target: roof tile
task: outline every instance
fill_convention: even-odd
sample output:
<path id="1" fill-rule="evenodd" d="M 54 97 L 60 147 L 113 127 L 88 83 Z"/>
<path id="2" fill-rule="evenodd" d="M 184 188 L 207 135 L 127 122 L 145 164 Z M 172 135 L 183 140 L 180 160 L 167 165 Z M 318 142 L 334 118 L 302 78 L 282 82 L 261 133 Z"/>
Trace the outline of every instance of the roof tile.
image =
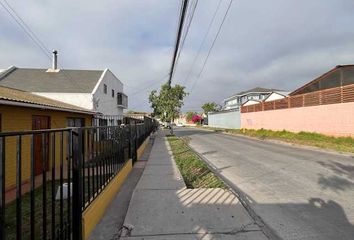
<path id="1" fill-rule="evenodd" d="M 94 112 L 92 111 L 69 104 L 54 100 L 23 91 L 15 89 L 4 87 L 0 87 L 0 100 L 4 100 L 21 103 L 25 103 L 42 106 L 52 107 L 56 108 L 70 112 L 77 112 L 77 111 L 89 114 L 94 114 Z"/>

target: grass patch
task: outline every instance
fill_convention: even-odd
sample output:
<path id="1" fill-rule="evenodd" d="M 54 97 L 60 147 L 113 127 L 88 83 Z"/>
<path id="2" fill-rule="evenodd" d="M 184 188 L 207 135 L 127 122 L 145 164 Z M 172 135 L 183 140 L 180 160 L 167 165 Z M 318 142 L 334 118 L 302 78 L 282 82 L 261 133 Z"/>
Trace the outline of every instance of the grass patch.
<path id="1" fill-rule="evenodd" d="M 12 240 L 16 240 L 16 200 L 15 200 L 5 205 L 5 219 L 6 239 Z M 42 239 L 43 213 L 43 187 L 38 187 L 35 191 L 35 239 Z M 30 194 L 29 192 L 22 195 L 22 235 L 21 233 L 23 239 L 30 239 Z M 46 204 L 47 202 L 47 236 L 51 236 L 51 223 L 52 225 L 51 213 L 52 209 L 51 192 L 52 189 L 51 182 L 48 181 L 46 191 L 47 199 Z M 60 225 L 59 213 L 60 205 L 60 201 L 55 201 L 55 215 L 56 219 L 55 224 L 56 232 Z M 64 222 L 67 222 L 67 200 L 64 200 L 63 208 L 64 212 L 63 211 Z M 59 185 L 59 181 L 55 181 L 55 190 Z"/>
<path id="2" fill-rule="evenodd" d="M 226 185 L 217 177 L 199 157 L 192 151 L 190 149 L 183 140 L 172 135 L 168 135 L 167 138 L 172 150 L 175 161 L 188 188 L 220 188 L 227 189 Z"/>
<path id="3" fill-rule="evenodd" d="M 334 137 L 316 133 L 306 132 L 293 133 L 285 130 L 281 131 L 275 131 L 263 129 L 256 130 L 250 129 L 227 129 L 219 128 L 203 127 L 203 128 L 216 131 L 217 132 L 223 132 L 233 134 L 240 134 L 248 136 L 255 137 L 262 139 L 274 139 L 297 144 L 304 145 L 313 146 L 326 149 L 334 150 L 340 152 L 345 152 L 354 153 L 354 138 L 348 137 Z"/>
<path id="4" fill-rule="evenodd" d="M 56 236 L 64 235 L 68 235 L 68 214 L 69 216 L 68 207 L 68 200 L 63 198 L 63 233 L 59 233 L 60 227 L 60 201 L 55 199 L 52 203 L 52 181 L 48 180 L 46 183 L 46 212 L 47 217 L 46 221 L 47 235 L 49 239 L 51 235 L 52 219 L 52 207 L 54 204 L 55 212 L 55 228 Z M 44 204 L 43 199 L 43 184 L 34 190 L 34 198 L 35 206 L 34 210 L 35 220 L 35 239 L 43 239 L 43 208 Z M 16 200 L 13 200 L 5 205 L 5 218 L 6 240 L 16 240 Z M 22 229 L 21 233 L 22 239 L 30 239 L 31 230 L 30 217 L 31 210 L 30 206 L 31 196 L 29 192 L 23 194 L 21 199 L 22 209 Z M 88 201 L 88 184 L 89 178 L 85 177 L 85 201 Z M 54 183 L 55 195 L 61 182 L 57 179 Z M 91 190 L 93 181 L 96 181 L 98 176 L 92 177 L 90 179 Z M 72 198 L 70 198 L 71 202 L 70 207 L 72 211 Z M 102 175 L 103 177 L 108 178 L 108 176 Z M 72 213 L 70 211 L 70 219 Z M 71 226 L 72 229 L 75 226 Z"/>

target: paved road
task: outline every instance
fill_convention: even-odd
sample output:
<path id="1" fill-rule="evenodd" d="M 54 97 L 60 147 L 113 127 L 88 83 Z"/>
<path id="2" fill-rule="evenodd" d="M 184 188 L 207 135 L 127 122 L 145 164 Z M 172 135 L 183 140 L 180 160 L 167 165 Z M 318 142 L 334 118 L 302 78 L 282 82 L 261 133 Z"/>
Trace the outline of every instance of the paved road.
<path id="1" fill-rule="evenodd" d="M 159 131 L 156 136 L 151 152 L 142 175 L 134 191 L 124 223 L 124 227 L 130 225 L 134 226 L 130 232 L 124 231 L 122 240 L 212 240 L 266 240 L 267 238 L 263 233 L 260 228 L 250 216 L 242 205 L 237 197 L 229 191 L 220 188 L 208 189 L 204 188 L 196 189 L 187 189 L 182 177 L 171 155 L 165 136 L 169 131 Z"/>
<path id="2" fill-rule="evenodd" d="M 191 138 L 190 146 L 198 152 L 224 177 L 236 188 L 243 193 L 253 211 L 279 236 L 283 239 L 348 239 L 354 240 L 354 157 L 311 150 L 242 137 L 238 137 L 199 130 L 184 128 L 177 128 L 174 134 Z"/>

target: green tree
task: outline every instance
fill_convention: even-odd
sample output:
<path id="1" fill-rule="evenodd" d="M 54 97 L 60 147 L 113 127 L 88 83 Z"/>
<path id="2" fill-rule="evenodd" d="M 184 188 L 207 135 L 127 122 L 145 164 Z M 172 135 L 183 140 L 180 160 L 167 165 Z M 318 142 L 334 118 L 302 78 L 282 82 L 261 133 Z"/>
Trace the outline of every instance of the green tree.
<path id="1" fill-rule="evenodd" d="M 207 116 L 208 112 L 213 112 L 219 110 L 220 106 L 219 108 L 219 105 L 214 102 L 209 102 L 204 104 L 203 104 L 201 108 L 203 109 L 205 115 L 206 114 Z"/>
<path id="2" fill-rule="evenodd" d="M 170 87 L 167 83 L 161 86 L 159 93 L 155 90 L 152 91 L 149 96 L 149 101 L 154 111 L 154 115 L 160 117 L 162 121 L 173 121 L 178 115 L 180 109 L 183 105 L 183 98 L 188 95 L 185 91 L 185 87 L 177 84 L 173 87 Z"/>
<path id="3" fill-rule="evenodd" d="M 192 121 L 193 116 L 197 114 L 196 112 L 187 112 L 186 115 L 186 121 L 188 122 Z"/>

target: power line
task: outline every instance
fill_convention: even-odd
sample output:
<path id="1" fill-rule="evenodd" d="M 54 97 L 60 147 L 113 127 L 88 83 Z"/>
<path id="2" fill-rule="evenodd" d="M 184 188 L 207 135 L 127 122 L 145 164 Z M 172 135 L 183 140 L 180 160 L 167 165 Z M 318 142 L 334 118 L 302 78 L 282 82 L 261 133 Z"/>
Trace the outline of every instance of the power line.
<path id="1" fill-rule="evenodd" d="M 230 0 L 229 4 L 223 18 L 216 35 L 208 52 L 207 57 L 206 57 L 202 67 L 197 77 L 192 86 L 190 93 L 192 93 L 196 84 L 200 78 L 203 71 L 204 71 L 205 67 L 216 41 L 217 40 L 220 33 L 223 25 L 226 19 L 228 13 L 230 9 L 233 2 L 233 0 Z"/>
<path id="2" fill-rule="evenodd" d="M 153 82 L 141 89 L 136 91 L 131 94 L 129 94 L 129 97 L 133 96 L 148 89 L 153 86 L 163 82 L 169 75 L 170 74 L 166 74 L 166 75 L 162 77 L 162 78 L 155 82 Z M 112 100 L 107 100 L 100 102 L 101 104 L 104 103 L 111 101 Z M 140 98 L 140 100 L 142 99 L 144 98 Z"/>
<path id="3" fill-rule="evenodd" d="M 215 19 L 216 16 L 221 4 L 222 0 L 219 0 L 217 7 L 210 22 L 209 23 L 207 30 L 203 37 L 203 39 L 199 47 L 196 55 L 194 59 L 193 60 L 192 64 L 188 73 L 183 83 L 187 82 L 188 78 L 189 79 L 197 60 L 199 58 L 202 48 L 206 41 L 207 37 L 208 36 Z"/>
<path id="4" fill-rule="evenodd" d="M 125 84 L 124 85 L 124 86 L 129 88 L 133 90 L 139 91 L 142 90 L 147 87 L 152 86 L 160 82 L 165 79 L 165 78 L 169 76 L 169 73 L 168 73 L 164 75 L 161 79 L 156 82 L 155 80 L 151 79 L 151 81 L 148 81 L 146 87 L 140 87 L 142 86 L 136 87 L 138 86 L 132 86 Z"/>
<path id="5" fill-rule="evenodd" d="M 12 6 L 6 1 L 8 0 L 3 0 L 5 3 L 12 11 L 16 16 L 23 24 L 29 31 L 34 37 L 43 48 L 48 52 L 50 52 L 50 51 L 45 45 L 37 36 L 25 22 L 17 13 L 13 7 L 12 9 Z"/>
<path id="6" fill-rule="evenodd" d="M 13 19 L 33 42 L 44 54 L 50 61 L 51 59 L 51 55 L 49 50 L 36 34 L 31 29 L 26 23 L 19 15 L 13 7 L 5 0 L 2 0 L 6 3 L 7 7 L 5 6 L 3 2 L 0 1 L 0 4 Z M 70 81 L 78 87 L 78 88 L 83 89 L 79 84 L 64 71 L 62 71 L 63 75 Z M 64 69 L 62 65 L 59 62 L 59 68 Z"/>
<path id="7" fill-rule="evenodd" d="M 185 18 L 186 11 L 188 3 L 189 0 L 184 0 L 183 2 L 182 11 L 180 15 L 180 19 L 178 29 L 175 46 L 174 49 L 174 53 L 173 55 L 171 67 L 169 75 L 168 85 L 170 86 L 171 84 L 174 71 L 176 62 L 177 54 L 179 49 L 181 37 L 182 32 Z"/>
<path id="8" fill-rule="evenodd" d="M 162 82 L 169 75 L 169 79 L 168 84 L 171 85 L 171 83 L 174 71 L 177 66 L 178 60 L 179 58 L 184 45 L 184 43 L 188 34 L 189 30 L 194 14 L 196 8 L 198 3 L 198 0 L 196 0 L 194 6 L 189 8 L 192 10 L 190 11 L 187 10 L 189 5 L 188 4 L 188 0 L 185 0 L 181 5 L 179 25 L 177 35 L 175 49 L 171 67 L 170 73 L 163 77 L 161 80 Z M 144 88 L 129 95 L 131 96 L 140 93 L 140 92 L 145 90 L 147 88 Z M 188 11 L 189 13 L 189 17 L 188 15 L 187 20 L 186 25 L 184 25 L 184 23 L 185 15 Z M 183 26 L 186 26 L 187 26 L 187 30 L 186 30 L 183 35 Z M 157 82 L 152 84 L 148 87 L 150 87 L 159 83 L 160 82 Z M 135 108 L 143 106 L 141 105 L 143 104 L 139 104 L 139 105 L 133 107 Z M 182 42 L 180 45 L 180 41 L 182 35 Z"/>
<path id="9" fill-rule="evenodd" d="M 190 7 L 193 9 L 190 12 L 189 19 L 187 16 L 187 30 L 186 30 L 182 40 L 181 47 L 178 53 L 177 59 L 176 62 L 176 69 L 177 67 L 180 55 L 183 49 L 185 42 L 186 39 L 189 32 L 190 27 L 193 20 L 194 15 L 198 4 L 198 0 L 196 0 L 193 7 Z"/>
<path id="10" fill-rule="evenodd" d="M 133 94 L 128 94 L 131 96 L 135 95 L 145 90 L 149 89 L 149 88 L 158 84 L 165 80 L 167 76 L 168 78 L 169 74 L 167 74 L 164 76 L 159 81 L 155 82 L 154 82 L 143 88 L 139 90 L 132 93 Z"/>
<path id="11" fill-rule="evenodd" d="M 35 40 L 38 39 L 35 34 L 31 30 L 26 30 L 29 29 L 28 25 L 24 23 L 23 19 L 19 17 L 19 16 L 16 12 L 7 1 L 4 0 L 4 1 L 8 7 L 5 6 L 3 2 L 0 1 L 0 4 L 7 12 L 13 19 L 21 28 L 26 34 L 34 43 L 49 59 L 51 58 L 49 53 L 47 52 L 46 48 L 41 41 Z M 8 9 L 10 8 L 12 11 L 12 12 Z M 15 16 L 16 14 L 17 18 Z"/>

